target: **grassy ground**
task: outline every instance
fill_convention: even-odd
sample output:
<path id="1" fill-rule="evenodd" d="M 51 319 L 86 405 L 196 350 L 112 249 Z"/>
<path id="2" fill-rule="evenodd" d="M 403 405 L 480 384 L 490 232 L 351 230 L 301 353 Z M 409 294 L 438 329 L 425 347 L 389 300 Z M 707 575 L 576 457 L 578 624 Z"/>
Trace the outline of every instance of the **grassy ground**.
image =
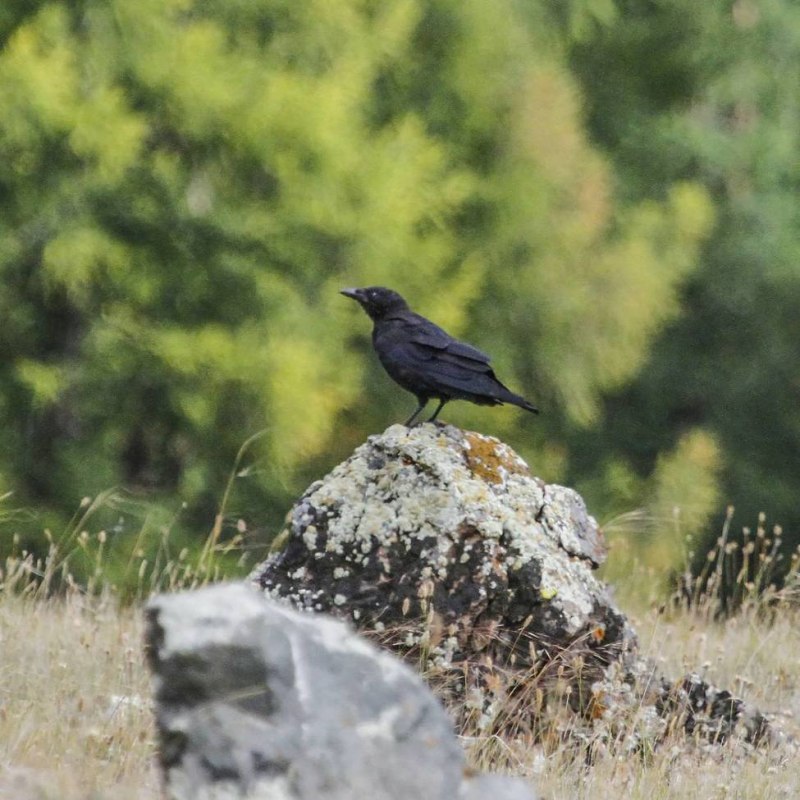
<path id="1" fill-rule="evenodd" d="M 631 798 L 635 800 L 793 800 L 800 797 L 800 777 L 797 745 L 756 750 L 739 742 L 721 746 L 695 742 L 681 735 L 646 757 L 600 750 L 594 765 L 587 768 L 573 752 L 561 747 L 549 752 L 504 753 L 506 762 L 516 766 L 513 771 L 530 777 L 546 800 L 566 800 Z M 794 737 L 800 736 L 800 613 L 786 610 L 767 626 L 754 611 L 718 624 L 683 610 L 667 618 L 654 610 L 631 616 L 646 651 L 661 665 L 664 674 L 677 677 L 695 669 L 714 685 L 726 688 L 769 714 L 779 728 Z M 487 768 L 484 745 L 477 745 L 479 766 Z M 499 748 L 489 748 L 497 756 Z"/>
<path id="2" fill-rule="evenodd" d="M 48 800 L 80 798 L 153 798 L 158 796 L 158 776 L 154 766 L 152 721 L 147 706 L 149 680 L 142 658 L 142 618 L 136 609 L 119 610 L 109 598 L 89 600 L 75 591 L 62 601 L 2 593 L 0 601 L 0 798 L 11 800 Z"/>
<path id="3" fill-rule="evenodd" d="M 75 587 L 59 599 L 47 599 L 31 578 L 29 568 L 19 562 L 4 570 L 0 599 L 0 794 L 1 800 L 118 800 L 159 798 L 159 778 L 155 767 L 152 720 L 148 709 L 149 679 L 142 657 L 142 619 L 138 608 L 120 608 L 107 593 L 90 598 Z M 787 760 L 791 748 L 753 752 L 732 745 L 707 747 L 681 740 L 660 749 L 646 758 L 602 751 L 591 769 L 568 750 L 505 752 L 503 743 L 467 743 L 478 766 L 490 769 L 502 760 L 518 773 L 531 776 L 543 798 L 550 800 L 643 798 L 647 800 L 729 798 L 745 800 L 774 800 L 800 797 L 800 770 Z M 710 622 L 708 614 L 680 610 L 666 614 L 650 609 L 631 613 L 645 649 L 660 662 L 665 674 L 677 676 L 696 669 L 713 683 L 728 688 L 764 710 L 776 711 L 778 724 L 794 735 L 800 734 L 800 614 L 786 607 L 768 624 L 756 605 L 725 622 Z"/>

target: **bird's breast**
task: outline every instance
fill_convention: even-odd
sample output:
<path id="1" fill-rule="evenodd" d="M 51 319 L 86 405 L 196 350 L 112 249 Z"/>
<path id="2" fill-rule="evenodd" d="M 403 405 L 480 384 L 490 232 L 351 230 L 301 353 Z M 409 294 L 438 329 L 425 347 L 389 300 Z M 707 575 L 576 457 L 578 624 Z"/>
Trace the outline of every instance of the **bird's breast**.
<path id="1" fill-rule="evenodd" d="M 424 370 L 418 356 L 409 349 L 408 337 L 401 326 L 392 325 L 377 326 L 373 333 L 373 345 L 382 365 L 391 378 L 403 388 L 415 394 L 425 393 L 429 391 Z"/>

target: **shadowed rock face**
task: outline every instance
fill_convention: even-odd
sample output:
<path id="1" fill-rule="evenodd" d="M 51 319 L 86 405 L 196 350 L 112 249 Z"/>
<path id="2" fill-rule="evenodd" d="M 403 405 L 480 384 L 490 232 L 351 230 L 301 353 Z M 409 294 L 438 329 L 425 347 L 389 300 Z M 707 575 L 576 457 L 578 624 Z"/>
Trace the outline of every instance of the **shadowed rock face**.
<path id="1" fill-rule="evenodd" d="M 345 619 L 428 673 L 463 729 L 488 731 L 502 735 L 533 734 L 547 714 L 547 689 L 554 686 L 589 726 L 615 728 L 618 718 L 635 716 L 633 739 L 662 737 L 668 730 L 704 731 L 710 739 L 725 739 L 741 721 L 748 740 L 760 740 L 767 729 L 764 717 L 740 704 L 713 703 L 720 691 L 690 676 L 681 681 L 666 680 L 638 653 L 636 635 L 593 571 L 606 555 L 602 534 L 579 495 L 565 487 L 549 485 L 531 475 L 527 465 L 500 440 L 448 426 L 427 424 L 411 429 L 397 425 L 371 438 L 326 477 L 312 484 L 292 510 L 277 550 L 250 577 L 269 597 L 286 599 L 297 608 L 330 613 Z M 514 708 L 513 720 L 506 713 L 510 703 Z"/>

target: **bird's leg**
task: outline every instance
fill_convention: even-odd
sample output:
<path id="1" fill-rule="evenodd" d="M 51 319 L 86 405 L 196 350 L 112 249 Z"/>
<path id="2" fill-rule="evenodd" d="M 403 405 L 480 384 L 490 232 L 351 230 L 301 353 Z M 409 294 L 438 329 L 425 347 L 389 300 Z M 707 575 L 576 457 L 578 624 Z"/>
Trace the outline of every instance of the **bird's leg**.
<path id="1" fill-rule="evenodd" d="M 431 417 L 426 421 L 430 422 L 434 422 L 440 412 L 447 401 L 446 399 L 441 398 L 438 406 Z"/>
<path id="2" fill-rule="evenodd" d="M 404 425 L 407 427 L 413 427 L 413 422 L 427 404 L 429 398 L 418 398 L 419 405 L 417 407 L 410 417 L 405 421 Z"/>

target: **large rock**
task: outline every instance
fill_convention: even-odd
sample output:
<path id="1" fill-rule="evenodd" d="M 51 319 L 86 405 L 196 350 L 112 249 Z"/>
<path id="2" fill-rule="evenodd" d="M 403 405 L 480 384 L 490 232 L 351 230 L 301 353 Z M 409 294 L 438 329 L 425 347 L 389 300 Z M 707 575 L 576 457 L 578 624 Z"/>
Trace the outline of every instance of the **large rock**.
<path id="1" fill-rule="evenodd" d="M 605 586 L 593 576 L 593 569 L 606 556 L 602 535 L 576 492 L 532 478 L 527 466 L 512 450 L 495 439 L 448 426 L 426 425 L 411 429 L 397 425 L 370 439 L 322 481 L 314 482 L 293 508 L 284 547 L 255 571 L 253 578 L 270 596 L 289 599 L 296 607 L 348 616 L 362 629 L 403 625 L 410 620 L 435 618 L 445 633 L 437 643 L 425 642 L 428 655 L 449 661 L 497 647 L 485 635 L 501 626 L 512 630 L 516 645 L 526 651 L 532 638 L 548 649 L 558 649 L 583 636 L 607 649 L 622 645 L 627 635 L 624 618 L 612 605 Z M 514 643 L 502 642 L 499 650 L 515 649 Z"/>
<path id="2" fill-rule="evenodd" d="M 451 690 L 465 689 L 466 706 L 456 698 L 452 707 L 490 723 L 494 708 L 510 691 L 507 681 L 494 680 L 498 674 L 528 674 L 570 649 L 583 658 L 584 678 L 599 679 L 605 666 L 633 643 L 635 636 L 593 570 L 606 554 L 602 535 L 579 495 L 567 488 L 547 484 L 531 475 L 527 466 L 510 448 L 493 438 L 447 426 L 425 425 L 410 429 L 398 425 L 369 440 L 325 478 L 313 484 L 293 508 L 283 544 L 252 576 L 269 596 L 286 599 L 299 608 L 333 613 L 350 619 L 361 631 L 386 633 L 385 641 L 403 656 L 439 670 L 450 668 L 460 677 Z"/>
<path id="3" fill-rule="evenodd" d="M 370 439 L 323 479 L 312 484 L 292 510 L 277 549 L 251 576 L 269 597 L 286 599 L 299 609 L 336 613 L 422 669 L 452 710 L 460 729 L 470 733 L 535 738 L 554 716 L 547 708 L 568 706 L 589 728 L 604 724 L 619 742 L 620 719 L 639 719 L 630 729 L 634 747 L 643 734 L 657 740 L 677 725 L 719 739 L 730 735 L 738 724 L 751 741 L 762 737 L 767 728 L 764 718 L 718 690 L 694 679 L 666 680 L 638 653 L 635 633 L 593 570 L 606 557 L 602 534 L 577 493 L 532 477 L 527 466 L 508 446 L 493 438 L 447 426 L 427 424 L 411 429 L 397 425 Z M 554 726 L 580 732 L 580 725 Z"/>
<path id="4" fill-rule="evenodd" d="M 422 681 L 403 664 L 347 630 L 340 622 L 299 613 L 272 603 L 246 584 L 229 584 L 155 599 L 148 605 L 147 648 L 155 682 L 159 752 L 169 796 L 175 800 L 220 800 L 246 797 L 255 800 L 475 800 L 490 790 L 493 800 L 533 800 L 533 795 L 523 782 L 500 776 L 465 777 L 465 758 L 452 730 L 451 721 Z"/>

